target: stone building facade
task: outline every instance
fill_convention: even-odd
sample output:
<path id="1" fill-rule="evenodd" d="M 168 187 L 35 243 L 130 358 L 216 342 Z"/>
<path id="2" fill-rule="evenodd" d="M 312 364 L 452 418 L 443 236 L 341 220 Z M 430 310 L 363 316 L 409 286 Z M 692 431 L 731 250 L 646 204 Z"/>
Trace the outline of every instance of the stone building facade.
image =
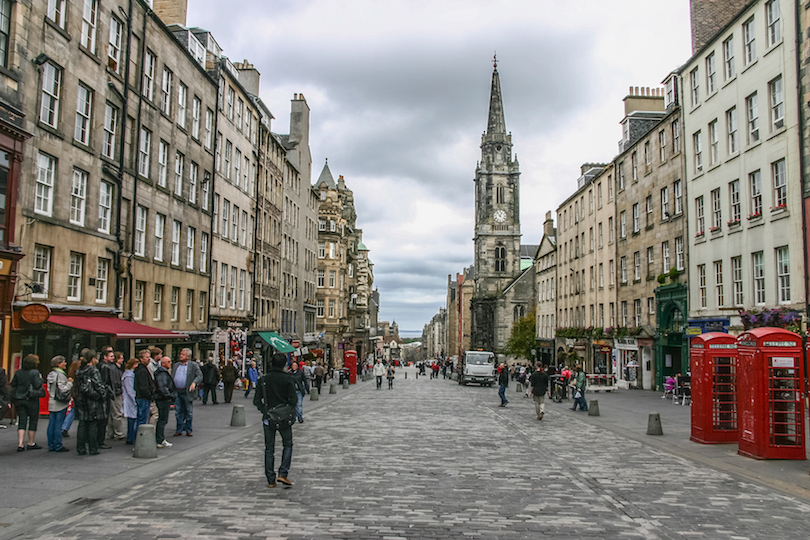
<path id="1" fill-rule="evenodd" d="M 555 342 L 557 310 L 556 306 L 557 260 L 556 232 L 551 212 L 546 212 L 544 227 L 544 233 L 535 256 L 535 274 L 537 297 L 535 314 L 536 319 L 537 359 L 547 364 L 555 365 Z"/>

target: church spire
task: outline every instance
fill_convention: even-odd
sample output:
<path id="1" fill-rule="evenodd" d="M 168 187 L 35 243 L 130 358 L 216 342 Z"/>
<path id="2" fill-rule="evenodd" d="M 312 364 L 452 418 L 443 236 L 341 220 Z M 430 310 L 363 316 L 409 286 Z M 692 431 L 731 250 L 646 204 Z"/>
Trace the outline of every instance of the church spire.
<path id="1" fill-rule="evenodd" d="M 491 137 L 494 135 L 506 135 L 505 121 L 503 107 L 500 84 L 499 75 L 497 68 L 497 54 L 493 58 L 493 70 L 490 101 L 488 122 L 486 134 Z"/>

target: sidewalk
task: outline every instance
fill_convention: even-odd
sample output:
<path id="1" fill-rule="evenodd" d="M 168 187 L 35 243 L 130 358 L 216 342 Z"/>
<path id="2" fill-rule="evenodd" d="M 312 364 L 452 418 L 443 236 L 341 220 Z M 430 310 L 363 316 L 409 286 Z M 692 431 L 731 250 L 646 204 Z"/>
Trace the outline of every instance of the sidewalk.
<path id="1" fill-rule="evenodd" d="M 44 449 L 17 453 L 17 426 L 0 429 L 0 461 L 2 465 L 4 490 L 0 490 L 0 539 L 31 516 L 41 519 L 48 513 L 70 504 L 81 505 L 83 500 L 90 498 L 104 498 L 105 491 L 119 490 L 130 480 L 143 478 L 164 471 L 169 474 L 176 468 L 219 448 L 237 444 L 245 437 L 257 432 L 262 417 L 253 404 L 253 391 L 247 399 L 242 391 L 235 390 L 231 404 L 224 404 L 222 391 L 218 391 L 219 405 L 203 405 L 199 399 L 194 402 L 194 437 L 173 437 L 175 423 L 174 410 L 170 411 L 166 432 L 173 447 L 158 450 L 158 457 L 154 459 L 137 459 L 132 456 L 132 446 L 125 445 L 123 441 L 106 441 L 113 449 L 102 450 L 99 456 L 79 456 L 75 450 L 78 421 L 73 422 L 69 438 L 63 439 L 63 444 L 72 451 L 64 453 L 48 452 L 46 432 L 48 417 L 40 417 L 36 441 Z M 310 396 L 304 397 L 304 415 L 349 395 L 364 385 L 373 385 L 373 382 L 361 382 L 346 389 L 335 382 L 337 393 L 329 395 L 329 384 L 324 384 L 319 401 L 310 401 Z M 246 427 L 238 428 L 229 426 L 234 404 L 245 407 Z M 297 429 L 306 429 L 306 424 Z"/>

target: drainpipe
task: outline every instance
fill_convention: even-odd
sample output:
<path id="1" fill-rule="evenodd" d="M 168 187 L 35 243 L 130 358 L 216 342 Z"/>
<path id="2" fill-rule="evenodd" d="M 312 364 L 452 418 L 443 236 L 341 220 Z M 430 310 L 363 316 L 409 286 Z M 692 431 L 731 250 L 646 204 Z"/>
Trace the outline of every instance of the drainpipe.
<path id="1" fill-rule="evenodd" d="M 808 202 L 806 184 L 804 147 L 805 141 L 805 128 L 804 123 L 807 117 L 805 106 L 803 102 L 803 87 L 801 79 L 802 68 L 801 63 L 801 54 L 802 32 L 800 17 L 803 2 L 794 2 L 795 36 L 795 52 L 797 84 L 797 96 L 799 116 L 798 128 L 799 134 L 799 178 L 801 187 L 802 239 L 803 252 L 805 269 L 803 279 L 805 302 L 805 324 L 810 316 L 810 306 L 808 306 L 808 290 L 810 286 L 810 280 L 807 269 L 808 259 L 807 213 L 806 206 Z M 802 350 L 804 366 L 804 385 L 805 399 L 807 396 L 807 339 L 806 332 L 802 332 Z"/>

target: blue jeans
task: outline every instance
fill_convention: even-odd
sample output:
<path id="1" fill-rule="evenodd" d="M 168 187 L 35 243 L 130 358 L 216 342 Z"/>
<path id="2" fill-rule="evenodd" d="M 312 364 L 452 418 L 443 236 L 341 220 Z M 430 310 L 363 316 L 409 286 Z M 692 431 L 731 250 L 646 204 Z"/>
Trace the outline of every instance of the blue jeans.
<path id="1" fill-rule="evenodd" d="M 75 416 L 75 403 L 74 406 L 70 411 L 65 418 L 61 428 L 64 431 L 69 431 Z"/>
<path id="2" fill-rule="evenodd" d="M 129 444 L 134 444 L 136 439 L 137 430 L 136 426 L 137 418 L 131 418 L 127 417 L 127 429 L 126 442 Z"/>
<path id="3" fill-rule="evenodd" d="M 505 394 L 507 386 L 506 384 L 500 384 L 498 394 L 501 399 L 501 404 L 504 405 L 508 403 L 508 401 L 506 398 Z"/>
<path id="4" fill-rule="evenodd" d="M 580 391 L 580 397 L 574 399 L 573 409 L 576 410 L 578 405 L 581 410 L 586 411 L 588 410 L 588 408 L 584 393 Z M 578 390 L 574 390 L 574 395 Z"/>
<path id="5" fill-rule="evenodd" d="M 249 396 L 250 392 L 255 386 L 256 383 L 252 381 L 248 381 L 246 388 L 245 395 L 246 399 Z"/>
<path id="6" fill-rule="evenodd" d="M 151 404 L 150 400 L 142 399 L 136 399 L 136 404 L 137 416 L 135 425 L 135 429 L 136 435 L 139 426 L 147 423 L 149 418 L 150 412 L 150 408 Z"/>
<path id="7" fill-rule="evenodd" d="M 181 433 L 185 431 L 187 433 L 192 433 L 193 401 L 189 399 L 187 392 L 180 390 L 175 399 L 175 406 L 176 426 L 175 433 Z"/>
<path id="8" fill-rule="evenodd" d="M 47 429 L 47 433 L 48 447 L 49 451 L 55 451 L 62 448 L 62 429 L 67 413 L 67 408 L 58 411 L 49 413 L 49 421 Z"/>
<path id="9" fill-rule="evenodd" d="M 283 447 L 281 464 L 278 470 L 278 476 L 287 477 L 291 463 L 293 442 L 292 437 L 292 426 L 281 427 L 277 431 L 274 426 L 263 425 L 265 444 L 265 472 L 268 483 L 272 484 L 276 482 L 276 474 L 274 466 L 274 448 L 276 431 L 280 433 L 282 440 Z"/>
<path id="10" fill-rule="evenodd" d="M 304 392 L 296 391 L 297 396 L 296 411 L 296 420 L 303 420 L 303 402 Z"/>

